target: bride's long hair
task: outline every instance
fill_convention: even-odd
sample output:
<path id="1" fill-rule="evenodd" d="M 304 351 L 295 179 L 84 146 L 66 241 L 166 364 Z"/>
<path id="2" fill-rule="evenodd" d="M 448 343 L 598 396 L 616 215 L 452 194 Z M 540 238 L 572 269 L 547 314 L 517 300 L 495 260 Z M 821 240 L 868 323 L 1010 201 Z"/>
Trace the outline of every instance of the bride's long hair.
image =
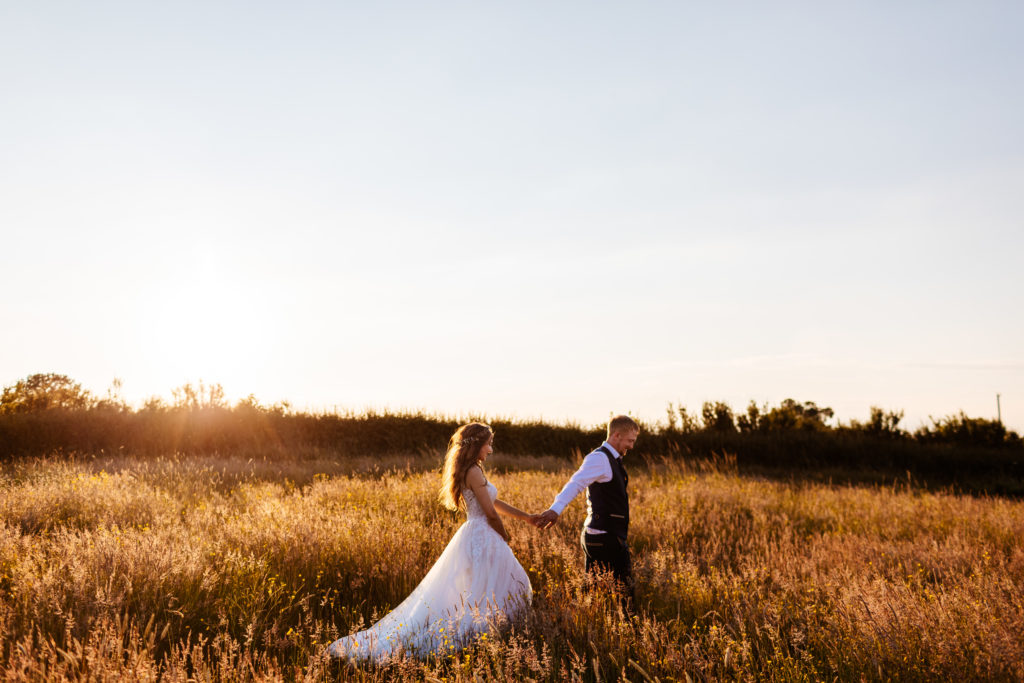
<path id="1" fill-rule="evenodd" d="M 476 421 L 460 427 L 450 439 L 444 462 L 442 473 L 442 482 L 439 495 L 440 502 L 446 509 L 457 510 L 464 505 L 462 490 L 468 470 L 478 463 L 479 451 L 493 438 L 493 431 L 490 426 Z"/>

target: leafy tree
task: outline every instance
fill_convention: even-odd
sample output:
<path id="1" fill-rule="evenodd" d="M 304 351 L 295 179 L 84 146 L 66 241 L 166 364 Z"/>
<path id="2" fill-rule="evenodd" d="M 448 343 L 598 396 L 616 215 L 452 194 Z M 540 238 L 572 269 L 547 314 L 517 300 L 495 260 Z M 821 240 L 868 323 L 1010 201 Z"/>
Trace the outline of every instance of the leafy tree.
<path id="1" fill-rule="evenodd" d="M 906 436 L 906 432 L 898 427 L 904 416 L 904 411 L 885 411 L 877 406 L 871 406 L 869 420 L 864 423 L 852 419 L 850 423 L 850 429 L 865 432 L 874 436 L 892 438 L 898 438 Z"/>
<path id="2" fill-rule="evenodd" d="M 265 406 L 264 407 L 252 392 L 249 395 L 237 401 L 233 410 L 245 413 L 255 413 L 264 412 L 267 410 Z"/>
<path id="3" fill-rule="evenodd" d="M 687 408 L 681 404 L 677 406 L 670 401 L 667 406 L 667 413 L 668 431 L 673 432 L 677 431 L 686 434 L 691 434 L 699 431 L 700 426 L 696 417 L 689 414 Z"/>
<path id="4" fill-rule="evenodd" d="M 54 409 L 85 409 L 93 406 L 94 400 L 90 393 L 79 384 L 66 375 L 53 373 L 37 373 L 4 388 L 0 401 L 0 413 L 13 413 L 30 412 Z"/>
<path id="5" fill-rule="evenodd" d="M 685 406 L 679 406 L 678 411 L 680 422 L 680 430 L 684 433 L 692 433 L 698 431 L 699 425 L 695 415 L 690 415 Z"/>
<path id="6" fill-rule="evenodd" d="M 732 409 L 727 403 L 721 402 L 704 402 L 702 409 L 702 419 L 704 429 L 708 431 L 725 432 L 731 432 L 736 431 Z"/>
<path id="7" fill-rule="evenodd" d="M 755 401 L 751 400 L 748 405 L 746 414 L 741 414 L 736 417 L 737 426 L 741 432 L 748 433 L 759 431 L 761 412 Z M 764 409 L 767 411 L 767 404 Z"/>
<path id="8" fill-rule="evenodd" d="M 944 443 L 963 446 L 1018 447 L 1022 446 L 1022 439 L 1017 433 L 1009 430 L 999 421 L 982 418 L 971 418 L 961 411 L 957 414 L 936 420 L 932 418 L 932 427 L 923 426 L 915 432 L 915 438 L 924 443 Z"/>
<path id="9" fill-rule="evenodd" d="M 676 431 L 677 424 L 678 420 L 673 403 L 669 402 L 666 409 L 667 415 L 667 427 L 668 431 Z"/>
<path id="10" fill-rule="evenodd" d="M 812 401 L 806 401 L 802 404 L 788 397 L 778 406 L 759 416 L 758 421 L 758 430 L 763 431 L 782 431 L 789 430 L 822 431 L 830 429 L 825 420 L 833 417 L 834 411 L 829 407 L 819 407 Z"/>

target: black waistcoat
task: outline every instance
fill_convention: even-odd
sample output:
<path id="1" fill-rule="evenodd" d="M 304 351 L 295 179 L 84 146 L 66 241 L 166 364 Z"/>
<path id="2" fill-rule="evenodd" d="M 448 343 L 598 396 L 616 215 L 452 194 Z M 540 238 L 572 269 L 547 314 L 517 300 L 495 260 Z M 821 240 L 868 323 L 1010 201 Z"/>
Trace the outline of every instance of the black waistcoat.
<path id="1" fill-rule="evenodd" d="M 612 470 L 612 478 L 609 482 L 601 483 L 596 482 L 587 487 L 587 500 L 588 514 L 585 526 L 617 535 L 623 539 L 627 538 L 629 522 L 628 477 L 621 463 L 621 458 L 617 458 L 603 445 L 595 452 L 602 452 L 607 458 Z"/>

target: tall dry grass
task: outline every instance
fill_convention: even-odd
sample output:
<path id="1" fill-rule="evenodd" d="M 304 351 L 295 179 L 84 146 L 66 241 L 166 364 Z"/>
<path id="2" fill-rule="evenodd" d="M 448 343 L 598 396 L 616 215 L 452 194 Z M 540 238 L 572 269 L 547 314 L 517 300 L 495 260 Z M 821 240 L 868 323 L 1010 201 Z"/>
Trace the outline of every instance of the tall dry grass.
<path id="1" fill-rule="evenodd" d="M 455 655 L 350 668 L 326 660 L 323 647 L 337 637 L 369 624 L 403 599 L 423 575 L 462 521 L 436 504 L 436 461 L 397 459 L 254 461 L 231 458 L 32 460 L 4 467 L 0 496 L 0 676 L 6 680 L 76 679 L 87 680 L 552 680 L 1021 680 L 1024 676 L 1024 549 L 1024 502 L 915 490 L 911 486 L 859 487 L 776 482 L 739 476 L 727 466 L 698 469 L 675 463 L 653 464 L 633 476 L 633 539 L 640 615 L 630 618 L 621 613 L 605 591 L 586 589 L 577 538 L 584 507 L 578 500 L 549 533 L 511 524 L 512 545 L 536 589 L 533 610 L 513 630 L 491 635 Z M 570 472 L 560 459 L 498 459 L 490 473 L 503 498 L 528 510 L 544 509 Z"/>

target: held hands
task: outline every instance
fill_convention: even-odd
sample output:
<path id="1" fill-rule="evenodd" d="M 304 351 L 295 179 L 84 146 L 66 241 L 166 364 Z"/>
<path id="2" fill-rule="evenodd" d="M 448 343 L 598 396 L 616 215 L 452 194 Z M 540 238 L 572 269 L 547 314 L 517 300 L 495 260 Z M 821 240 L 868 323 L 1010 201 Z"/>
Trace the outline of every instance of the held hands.
<path id="1" fill-rule="evenodd" d="M 530 516 L 529 522 L 540 529 L 547 529 L 554 525 L 557 522 L 559 514 L 550 509 L 542 513 L 531 515 Z"/>

